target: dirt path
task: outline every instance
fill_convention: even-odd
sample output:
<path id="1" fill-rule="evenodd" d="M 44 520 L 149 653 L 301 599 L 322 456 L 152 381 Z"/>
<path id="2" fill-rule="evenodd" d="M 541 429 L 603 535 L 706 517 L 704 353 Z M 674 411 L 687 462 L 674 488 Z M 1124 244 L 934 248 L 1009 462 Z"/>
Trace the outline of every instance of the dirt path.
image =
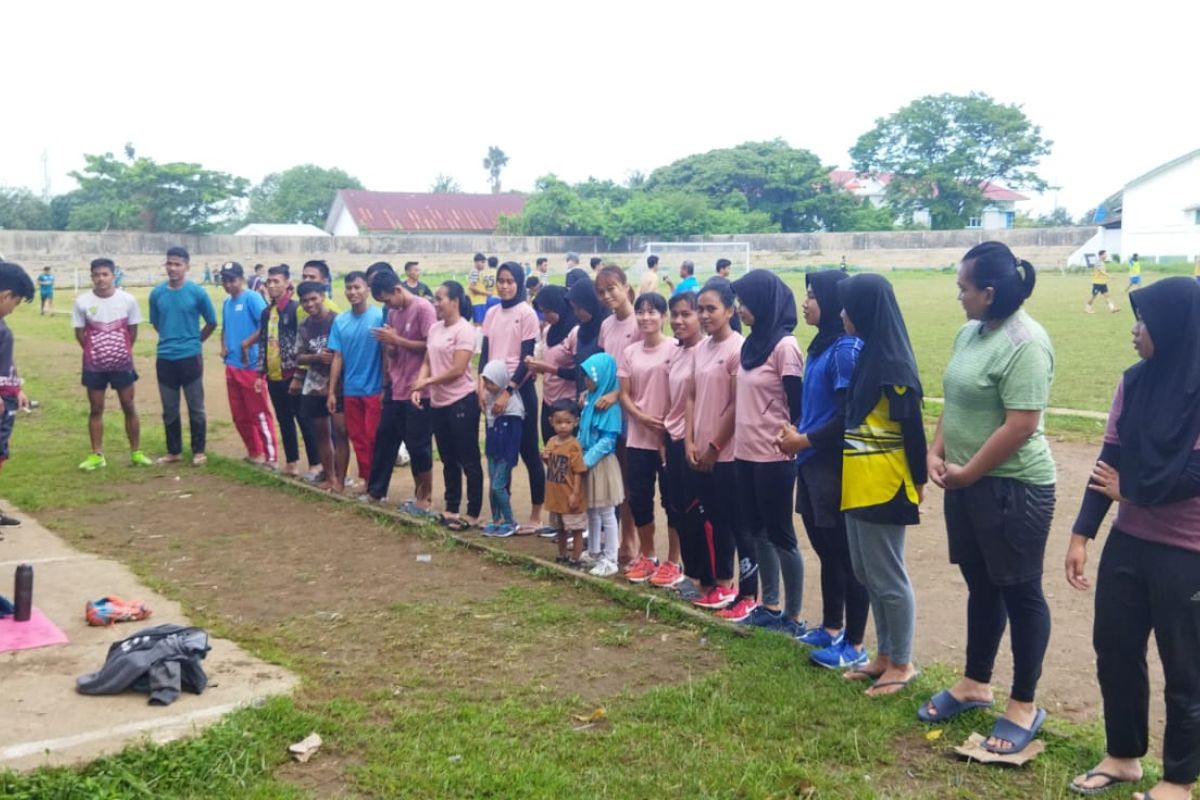
<path id="1" fill-rule="evenodd" d="M 333 524 L 324 515 L 299 517 L 287 510 L 297 504 L 287 499 L 268 512 L 256 504 L 272 504 L 259 489 L 251 500 L 245 489 L 223 483 L 207 486 L 190 501 L 199 515 L 195 523 L 168 510 L 186 507 L 177 500 L 170 505 L 147 504 L 134 495 L 119 515 L 124 521 L 101 523 L 115 526 L 106 536 L 157 525 L 182 531 L 161 540 L 130 538 L 142 547 L 179 547 L 194 534 L 210 542 L 216 533 L 213 529 L 233 507 L 250 523 L 237 529 L 262 533 L 226 539 L 226 547 L 205 549 L 202 561 L 187 564 L 187 570 L 203 569 L 198 585 L 213 577 L 215 586 L 243 585 L 252 578 L 256 588 L 270 588 L 276 578 L 290 585 L 314 553 L 322 565 L 313 567 L 304 592 L 220 593 L 220 608 L 243 623 L 273 620 L 284 605 L 313 606 L 309 593 L 326 598 L 316 606 L 327 607 L 330 588 L 347 597 L 361 591 L 384 593 L 390 602 L 403 602 L 434 586 L 439 596 L 485 596 L 510 578 L 493 575 L 497 568 L 459 561 L 463 555 L 452 556 L 455 567 L 443 573 L 441 566 L 408 569 L 416 549 L 428 546 L 416 540 L 381 538 L 365 549 L 352 517 L 338 516 Z M 1058 508 L 1045 560 L 1045 585 L 1054 625 L 1038 697 L 1054 713 L 1080 720 L 1097 718 L 1100 700 L 1091 645 L 1093 595 L 1072 590 L 1063 577 L 1062 561 L 1086 478 L 1098 449 L 1093 445 L 1059 442 L 1052 444 L 1059 470 Z M 948 564 L 940 491 L 931 485 L 922 507 L 923 524 L 909 531 L 907 558 L 918 600 L 916 657 L 919 662 L 936 661 L 960 667 L 965 643 L 965 585 L 956 568 Z M 205 380 L 209 419 L 218 424 L 210 449 L 236 458 L 244 453 L 230 422 L 220 362 L 210 353 Z M 819 563 L 801 533 L 806 572 L 804 610 L 809 621 L 819 616 Z M 152 363 L 140 363 L 139 406 L 147 418 L 160 413 Z M 1152 646 L 1150 657 L 1154 696 L 1151 730 L 1162 731 L 1161 676 Z M 411 496 L 412 481 L 407 467 L 395 471 L 389 500 L 394 503 Z M 505 546 L 550 556 L 554 545 L 529 536 L 501 543 Z M 520 517 L 528 511 L 528 484 L 520 467 L 514 485 L 514 507 Z M 387 562 L 403 565 L 395 580 L 378 582 L 378 547 L 386 548 Z M 1005 688 L 1012 675 L 1006 636 L 996 670 L 996 686 Z M 1104 535 L 1091 548 L 1090 572 L 1094 576 Z M 666 552 L 665 519 L 658 512 L 660 555 Z M 435 500 L 440 507 L 442 488 L 440 466 L 435 464 Z M 147 440 L 147 451 L 160 452 L 161 442 Z M 220 503 L 208 502 L 210 490 L 217 493 Z M 429 584 L 421 582 L 432 573 L 440 576 Z M 330 547 L 336 547 L 337 558 L 328 558 Z M 868 645 L 874 638 L 868 625 Z M 76 434 L 85 443 L 85 431 Z"/>

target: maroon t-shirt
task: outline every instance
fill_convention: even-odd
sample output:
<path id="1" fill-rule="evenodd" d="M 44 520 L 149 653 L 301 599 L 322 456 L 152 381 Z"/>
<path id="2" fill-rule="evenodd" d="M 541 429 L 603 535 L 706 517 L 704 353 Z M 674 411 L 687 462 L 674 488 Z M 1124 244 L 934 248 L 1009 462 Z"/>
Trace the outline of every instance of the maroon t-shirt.
<path id="1" fill-rule="evenodd" d="M 436 313 L 432 304 L 420 298 L 414 296 L 405 309 L 389 309 L 387 323 L 402 337 L 411 340 L 426 341 L 430 329 L 436 321 Z M 393 400 L 408 400 L 412 392 L 412 385 L 418 375 L 425 358 L 425 352 L 418 352 L 397 346 L 390 354 L 389 367 L 392 395 Z M 429 398 L 429 388 L 422 392 L 422 398 Z"/>

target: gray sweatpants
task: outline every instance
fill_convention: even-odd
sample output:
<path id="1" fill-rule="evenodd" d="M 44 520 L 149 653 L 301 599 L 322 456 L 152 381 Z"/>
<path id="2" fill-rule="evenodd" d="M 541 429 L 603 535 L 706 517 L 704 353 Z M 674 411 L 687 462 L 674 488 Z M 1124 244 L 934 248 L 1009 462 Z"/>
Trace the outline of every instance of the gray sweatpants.
<path id="1" fill-rule="evenodd" d="M 912 662 L 912 645 L 915 627 L 915 598 L 904 561 L 905 526 L 873 523 L 860 520 L 849 513 L 845 517 L 852 565 L 856 578 L 867 588 L 875 624 L 878 654 L 888 656 L 894 664 L 907 664 Z"/>

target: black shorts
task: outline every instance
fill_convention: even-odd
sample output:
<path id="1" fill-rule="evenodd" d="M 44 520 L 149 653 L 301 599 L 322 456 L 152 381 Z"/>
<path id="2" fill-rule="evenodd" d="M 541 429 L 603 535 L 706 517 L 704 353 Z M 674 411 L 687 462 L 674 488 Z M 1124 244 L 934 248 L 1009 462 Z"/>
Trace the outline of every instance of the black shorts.
<path id="1" fill-rule="evenodd" d="M 1099 294 L 1107 294 L 1109 290 L 1107 284 L 1100 284 L 1094 283 L 1092 286 L 1092 293 L 1091 291 L 1093 297 Z"/>
<path id="2" fill-rule="evenodd" d="M 300 416 L 306 418 L 324 418 L 330 416 L 327 406 L 327 395 L 303 395 L 300 399 Z M 338 413 L 343 413 L 344 398 L 338 395 L 336 409 Z"/>
<path id="3" fill-rule="evenodd" d="M 1024 582 L 1042 577 L 1045 548 L 1055 507 L 1055 485 L 1031 485 L 1011 478 L 986 477 L 969 487 L 945 492 L 944 509 L 951 563 L 962 565 L 983 562 L 992 583 L 1001 587 Z"/>
<path id="4" fill-rule="evenodd" d="M 629 447 L 627 451 L 627 479 L 626 492 L 634 524 L 639 527 L 654 523 L 654 498 L 655 482 L 657 477 L 663 509 L 667 509 L 667 485 L 665 468 L 658 450 L 653 450 Z"/>
<path id="5" fill-rule="evenodd" d="M 115 390 L 120 390 L 133 385 L 139 378 L 136 369 L 118 371 L 95 371 L 83 370 L 81 384 L 90 390 L 103 391 L 110 386 Z"/>
<path id="6" fill-rule="evenodd" d="M 796 493 L 795 512 L 820 528 L 837 528 L 842 520 L 841 504 L 842 488 L 842 453 L 838 450 L 818 451 L 799 466 Z"/>

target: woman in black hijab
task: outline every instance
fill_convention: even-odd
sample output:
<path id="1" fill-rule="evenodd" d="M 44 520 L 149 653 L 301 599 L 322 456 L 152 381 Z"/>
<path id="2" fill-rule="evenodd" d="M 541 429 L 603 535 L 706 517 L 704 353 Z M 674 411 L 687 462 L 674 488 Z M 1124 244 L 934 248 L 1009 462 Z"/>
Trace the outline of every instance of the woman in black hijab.
<path id="1" fill-rule="evenodd" d="M 1087 487 L 1066 559 L 1067 581 L 1078 590 L 1090 588 L 1085 572 L 1088 541 L 1094 537 L 1112 501 L 1118 502 L 1118 513 L 1102 553 L 1097 577 L 1093 639 L 1104 706 L 1107 754 L 1093 770 L 1074 779 L 1072 789 L 1084 793 L 1142 779 L 1140 758 L 1147 753 L 1149 691 L 1145 645 L 1153 630 L 1165 677 L 1166 725 L 1163 741 L 1163 778 L 1149 791 L 1133 797 L 1164 798 L 1189 797 L 1200 772 L 1200 327 L 1200 284 L 1188 277 L 1171 277 L 1135 291 L 1129 297 L 1137 317 L 1133 330 L 1133 346 L 1142 360 L 1126 371 L 1116 391 L 1100 456 Z"/>
<path id="2" fill-rule="evenodd" d="M 574 359 L 575 337 L 572 333 L 578 326 L 578 322 L 567 298 L 567 291 L 562 286 L 548 285 L 541 290 L 533 301 L 533 308 L 541 313 L 547 324 L 545 331 L 545 345 L 541 359 L 527 358 L 526 365 L 532 372 L 543 375 L 541 414 L 542 439 L 544 445 L 554 434 L 550 421 L 552 404 L 563 399 L 577 399 L 577 369 Z"/>
<path id="3" fill-rule="evenodd" d="M 755 543 L 763 602 L 743 622 L 798 638 L 807 632 L 800 616 L 803 591 L 803 562 L 795 535 L 792 511 L 797 471 L 793 458 L 779 449 L 776 440 L 781 429 L 796 422 L 800 416 L 803 358 L 792 332 L 797 322 L 796 304 L 790 289 L 776 274 L 758 268 L 730 284 L 739 301 L 741 319 L 751 330 L 742 345 L 737 376 L 734 422 L 734 471 L 742 522 Z M 781 578 L 785 592 L 781 603 L 780 590 Z"/>
<path id="4" fill-rule="evenodd" d="M 926 478 L 926 446 L 921 409 L 922 390 L 907 330 L 889 281 L 877 274 L 863 273 L 838 283 L 846 332 L 864 341 L 847 394 L 842 467 L 842 505 L 845 515 L 849 548 L 855 576 L 866 587 L 875 619 L 878 652 L 873 660 L 846 673 L 848 680 L 875 680 L 867 694 L 873 697 L 891 694 L 907 686 L 917 674 L 912 662 L 912 646 L 915 622 L 915 601 L 904 560 L 905 528 L 918 522 L 918 508 Z"/>
<path id="5" fill-rule="evenodd" d="M 568 276 L 577 272 L 580 276 L 567 290 L 567 299 L 578 323 L 574 353 L 574 363 L 577 369 L 576 388 L 576 396 L 581 395 L 584 389 L 582 372 L 578 369 L 590 356 L 603 351 L 597 342 L 602 321 L 611 313 L 600 301 L 592 280 L 579 270 L 573 270 Z"/>
<path id="6" fill-rule="evenodd" d="M 816 649 L 809 657 L 816 663 L 829 669 L 847 669 L 865 665 L 869 658 L 862 644 L 870 605 L 865 587 L 855 578 L 849 550 L 844 516 L 841 510 L 842 451 L 847 393 L 862 344 L 858 338 L 847 335 L 842 321 L 838 284 L 848 277 L 838 269 L 806 274 L 807 294 L 801 310 L 806 323 L 818 329 L 808 347 L 804 378 L 802 413 L 798 429 L 789 427 L 780 434 L 780 450 L 795 454 L 799 469 L 795 510 L 801 515 L 810 541 L 821 562 L 822 625 L 811 628 L 799 641 Z"/>

